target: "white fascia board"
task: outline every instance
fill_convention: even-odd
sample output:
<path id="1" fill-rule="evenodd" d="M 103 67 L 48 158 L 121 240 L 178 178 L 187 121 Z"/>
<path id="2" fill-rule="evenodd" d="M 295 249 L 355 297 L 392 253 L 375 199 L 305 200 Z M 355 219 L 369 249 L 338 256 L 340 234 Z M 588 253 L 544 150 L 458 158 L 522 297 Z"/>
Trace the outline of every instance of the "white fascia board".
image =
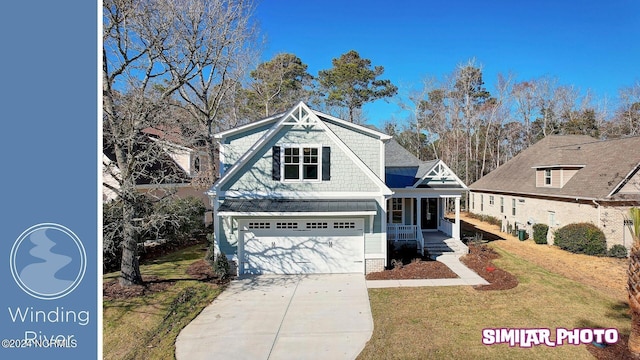
<path id="1" fill-rule="evenodd" d="M 436 189 L 414 188 L 405 188 L 397 189 L 393 188 L 394 192 L 392 198 L 415 197 L 425 197 L 423 198 L 432 197 L 460 197 L 464 193 L 468 191 L 467 189 Z"/>
<path id="2" fill-rule="evenodd" d="M 236 191 L 225 191 L 216 193 L 222 198 L 227 198 L 254 199 L 258 198 L 273 199 L 364 199 L 374 199 L 383 195 L 381 192 L 279 192 L 275 193 L 254 191 L 256 192 Z"/>
<path id="3" fill-rule="evenodd" d="M 190 153 L 194 151 L 194 149 L 181 145 L 162 139 L 152 138 L 154 137 L 148 137 L 150 140 L 158 143 L 169 148 L 173 148 L 177 150 L 188 152 Z M 165 152 L 169 150 L 165 148 Z"/>
<path id="4" fill-rule="evenodd" d="M 321 112 L 320 111 L 312 110 L 315 115 L 324 117 L 341 125 L 345 127 L 350 127 L 373 136 L 377 137 L 382 140 L 388 140 L 393 137 L 383 133 L 366 127 L 349 122 Z"/>
<path id="5" fill-rule="evenodd" d="M 219 161 L 218 167 L 219 177 L 223 176 L 225 172 L 224 166 L 225 156 L 226 158 L 225 151 L 225 147 L 222 141 L 219 141 L 218 144 L 219 153 L 219 157 L 218 161 Z"/>
<path id="6" fill-rule="evenodd" d="M 233 135 L 237 133 L 249 130 L 261 126 L 277 119 L 286 113 L 280 113 L 264 119 L 260 120 L 244 125 L 214 134 L 213 137 L 216 139 L 223 139 L 229 136 L 229 135 Z"/>
<path id="7" fill-rule="evenodd" d="M 583 164 L 582 165 L 578 164 L 576 164 L 570 165 L 566 164 L 558 164 L 554 165 L 548 165 L 534 166 L 530 168 L 535 169 L 554 168 L 583 168 L 587 166 Z"/>
<path id="8" fill-rule="evenodd" d="M 291 109 L 283 116 L 270 128 L 265 133 L 257 142 L 252 145 L 220 179 L 212 186 L 212 190 L 216 191 L 234 175 L 243 166 L 245 162 L 266 144 L 279 130 L 282 126 L 285 120 L 292 114 L 299 109 L 299 105 Z"/>
<path id="9" fill-rule="evenodd" d="M 385 153 L 386 142 L 389 140 L 385 140 L 380 142 L 380 176 L 382 180 L 386 183 L 386 151 Z"/>
<path id="10" fill-rule="evenodd" d="M 360 211 L 338 212 L 231 212 L 226 211 L 222 212 L 218 212 L 218 215 L 224 217 L 325 217 L 330 216 L 334 217 L 355 216 L 360 216 L 377 215 L 377 211 Z"/>

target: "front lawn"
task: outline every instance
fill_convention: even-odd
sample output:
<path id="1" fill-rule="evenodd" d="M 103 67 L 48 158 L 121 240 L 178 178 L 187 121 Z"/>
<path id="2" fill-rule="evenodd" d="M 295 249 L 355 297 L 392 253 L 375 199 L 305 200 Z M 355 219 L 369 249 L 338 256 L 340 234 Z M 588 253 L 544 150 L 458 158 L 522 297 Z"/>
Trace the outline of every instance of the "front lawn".
<path id="1" fill-rule="evenodd" d="M 103 359 L 173 359 L 175 352 L 175 341 L 181 329 L 215 299 L 221 291 L 220 287 L 212 283 L 195 280 L 186 272 L 189 266 L 204 257 L 203 245 L 199 244 L 173 253 L 141 266 L 142 279 L 155 279 L 144 288 L 140 287 L 126 291 L 121 291 L 123 298 L 104 298 L 103 307 Z M 107 285 L 118 277 L 118 272 L 104 275 L 104 281 Z"/>
<path id="2" fill-rule="evenodd" d="M 517 276 L 519 283 L 517 287 L 509 290 L 491 291 L 479 291 L 469 287 L 435 287 L 370 289 L 369 294 L 374 321 L 374 331 L 372 337 L 358 358 L 363 359 L 579 359 L 593 359 L 585 346 L 566 345 L 550 348 L 543 345 L 527 349 L 517 347 L 511 348 L 506 344 L 488 346 L 482 345 L 482 329 L 487 328 L 550 328 L 554 339 L 556 328 L 617 328 L 621 334 L 628 334 L 630 329 L 630 318 L 627 305 L 590 287 L 556 274 L 494 246 L 502 257 L 493 261 L 497 266 Z"/>

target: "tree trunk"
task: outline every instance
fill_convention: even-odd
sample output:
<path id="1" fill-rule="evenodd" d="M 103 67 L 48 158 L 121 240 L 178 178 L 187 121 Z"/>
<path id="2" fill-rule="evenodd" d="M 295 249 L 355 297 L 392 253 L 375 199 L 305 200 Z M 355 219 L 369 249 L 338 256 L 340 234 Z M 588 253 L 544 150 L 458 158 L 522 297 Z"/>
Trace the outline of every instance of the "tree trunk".
<path id="1" fill-rule="evenodd" d="M 628 284 L 629 304 L 632 316 L 632 324 L 628 344 L 628 348 L 630 352 L 635 358 L 640 359 L 640 239 L 636 238 L 629 257 L 628 278 Z"/>
<path id="2" fill-rule="evenodd" d="M 126 200 L 125 198 L 123 210 L 123 236 L 121 266 L 121 274 L 118 282 L 123 286 L 129 286 L 138 284 L 142 284 L 142 279 L 139 268 L 138 245 L 138 238 L 134 223 L 135 209 L 132 202 Z"/>

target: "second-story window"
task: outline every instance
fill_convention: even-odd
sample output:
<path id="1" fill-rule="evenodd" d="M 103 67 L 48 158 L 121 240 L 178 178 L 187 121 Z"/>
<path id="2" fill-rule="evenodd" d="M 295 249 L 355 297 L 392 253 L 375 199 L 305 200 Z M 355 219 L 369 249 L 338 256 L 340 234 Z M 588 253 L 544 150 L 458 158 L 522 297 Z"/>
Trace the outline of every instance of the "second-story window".
<path id="1" fill-rule="evenodd" d="M 284 147 L 284 159 L 283 163 L 285 180 L 319 180 L 320 154 L 319 147 L 301 147 Z"/>
<path id="2" fill-rule="evenodd" d="M 544 184 L 547 186 L 551 185 L 551 169 L 545 169 L 544 172 Z"/>

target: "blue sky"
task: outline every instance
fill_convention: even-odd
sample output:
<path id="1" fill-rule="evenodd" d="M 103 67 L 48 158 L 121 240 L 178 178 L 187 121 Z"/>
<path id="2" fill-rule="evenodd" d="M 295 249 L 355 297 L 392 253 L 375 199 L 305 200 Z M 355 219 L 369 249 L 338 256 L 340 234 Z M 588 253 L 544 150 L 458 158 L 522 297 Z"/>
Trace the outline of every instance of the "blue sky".
<path id="1" fill-rule="evenodd" d="M 584 91 L 589 88 L 596 96 L 615 98 L 618 90 L 640 81 L 640 0 L 591 1 L 506 1 L 429 1 L 331 0 L 313 1 L 263 0 L 258 3 L 255 15 L 266 38 L 263 61 L 280 52 L 294 53 L 309 65 L 309 72 L 315 76 L 319 70 L 331 68 L 331 60 L 352 49 L 374 64 L 386 67 L 383 77 L 389 79 L 403 91 L 419 86 L 423 78 L 450 74 L 457 66 L 473 58 L 483 69 L 485 84 L 490 91 L 498 73 L 514 73 L 519 81 L 546 76 L 556 77 L 562 85 L 574 85 Z M 379 125 L 385 120 L 405 117 L 396 105 L 379 101 L 364 108 L 370 123 Z"/>

